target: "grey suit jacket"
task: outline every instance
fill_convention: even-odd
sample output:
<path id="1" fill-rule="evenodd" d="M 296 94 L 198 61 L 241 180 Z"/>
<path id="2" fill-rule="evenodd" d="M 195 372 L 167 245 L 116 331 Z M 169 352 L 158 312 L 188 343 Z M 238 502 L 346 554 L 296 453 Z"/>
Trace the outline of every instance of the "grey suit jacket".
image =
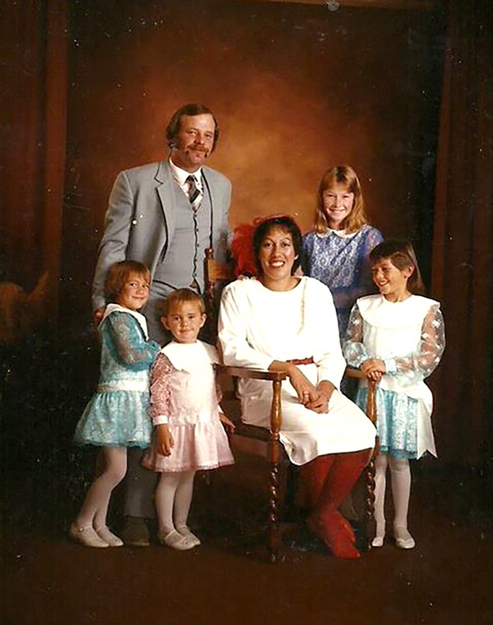
<path id="1" fill-rule="evenodd" d="M 93 310 L 102 307 L 106 304 L 104 296 L 104 283 L 108 269 L 114 263 L 125 259 L 143 262 L 150 268 L 152 276 L 161 256 L 166 250 L 173 237 L 175 227 L 174 182 L 168 161 L 162 161 L 123 171 L 117 176 L 109 200 L 109 206 L 105 217 L 104 232 L 99 248 L 99 254 L 93 284 Z M 213 226 L 213 246 L 218 259 L 225 259 L 229 240 L 228 216 L 231 193 L 231 182 L 222 174 L 208 167 L 203 167 L 202 172 L 211 194 Z"/>

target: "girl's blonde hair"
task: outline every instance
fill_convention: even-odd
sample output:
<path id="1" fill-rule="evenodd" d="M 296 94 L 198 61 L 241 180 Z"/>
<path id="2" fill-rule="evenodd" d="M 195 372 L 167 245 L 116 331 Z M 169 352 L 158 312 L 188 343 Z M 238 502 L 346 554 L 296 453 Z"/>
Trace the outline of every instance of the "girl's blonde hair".
<path id="1" fill-rule="evenodd" d="M 328 220 L 325 213 L 323 196 L 325 191 L 338 185 L 342 185 L 346 187 L 347 191 L 354 194 L 354 200 L 352 210 L 342 223 L 342 228 L 348 233 L 356 232 L 365 225 L 370 224 L 364 209 L 364 202 L 360 182 L 356 173 L 353 168 L 347 165 L 339 165 L 330 168 L 325 172 L 319 184 L 317 196 L 317 206 L 315 212 L 314 227 L 316 232 L 325 233 L 329 228 Z"/>
<path id="2" fill-rule="evenodd" d="M 425 290 L 415 253 L 412 244 L 408 241 L 399 241 L 390 239 L 382 242 L 371 251 L 369 257 L 372 268 L 376 263 L 382 260 L 388 259 L 395 267 L 401 271 L 408 267 L 413 267 L 413 272 L 407 281 L 407 288 L 411 293 L 418 294 L 423 294 Z"/>
<path id="3" fill-rule="evenodd" d="M 151 278 L 150 271 L 146 265 L 140 262 L 131 260 L 125 260 L 112 264 L 108 271 L 105 282 L 105 297 L 107 302 L 114 303 L 116 299 L 123 289 L 131 274 L 136 274 L 141 277 L 145 278 L 149 283 Z"/>

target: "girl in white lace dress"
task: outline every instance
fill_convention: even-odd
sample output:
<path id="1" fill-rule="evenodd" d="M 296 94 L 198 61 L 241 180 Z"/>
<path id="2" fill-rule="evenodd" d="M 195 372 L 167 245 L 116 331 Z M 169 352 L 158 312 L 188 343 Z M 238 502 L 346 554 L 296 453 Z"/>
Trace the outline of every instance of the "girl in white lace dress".
<path id="1" fill-rule="evenodd" d="M 106 527 L 106 516 L 112 491 L 125 476 L 127 465 L 127 447 L 149 447 L 152 427 L 148 412 L 149 388 L 149 369 L 160 349 L 158 344 L 148 339 L 146 318 L 138 312 L 145 304 L 149 296 L 150 272 L 146 266 L 137 261 L 122 261 L 111 266 L 108 272 L 105 288 L 108 304 L 98 328 L 101 339 L 101 354 L 100 377 L 97 391 L 88 404 L 77 426 L 74 438 L 75 442 L 81 445 L 89 444 L 101 447 L 100 458 L 102 470 L 90 487 L 77 518 L 70 528 L 69 534 L 72 539 L 88 547 L 122 546 L 123 542 Z"/>
<path id="2" fill-rule="evenodd" d="M 440 361 L 445 345 L 444 326 L 439 302 L 417 295 L 423 288 L 415 255 L 410 243 L 389 240 L 377 246 L 370 254 L 373 280 L 381 293 L 358 299 L 351 312 L 344 351 L 347 362 L 353 366 L 361 368 L 368 378 L 378 381 L 377 394 L 377 429 L 380 447 L 376 463 L 376 491 L 375 514 L 377 530 L 372 545 L 377 548 L 383 545 L 385 534 L 384 504 L 387 466 L 390 468 L 394 509 L 394 535 L 398 548 L 413 549 L 415 542 L 408 530 L 407 521 L 411 481 L 409 460 L 419 458 L 427 451 L 437 456 L 431 423 L 432 393 L 423 380 L 431 374 Z M 359 389 L 356 402 L 362 407 L 366 404 L 367 386 L 364 380 Z"/>
<path id="3" fill-rule="evenodd" d="M 213 364 L 220 362 L 215 347 L 196 339 L 206 319 L 203 300 L 192 289 L 178 289 L 169 295 L 165 302 L 164 315 L 161 319 L 164 326 L 173 336 L 173 340 L 161 350 L 151 373 L 151 413 L 155 428 L 153 445 L 143 458 L 142 465 L 161 474 L 155 497 L 159 526 L 158 536 L 161 543 L 178 550 L 187 550 L 201 544 L 199 538 L 188 529 L 187 520 L 193 493 L 193 482 L 196 470 L 207 470 L 234 463 L 226 433 L 221 422 L 234 429 L 233 424 L 220 411 Z"/>

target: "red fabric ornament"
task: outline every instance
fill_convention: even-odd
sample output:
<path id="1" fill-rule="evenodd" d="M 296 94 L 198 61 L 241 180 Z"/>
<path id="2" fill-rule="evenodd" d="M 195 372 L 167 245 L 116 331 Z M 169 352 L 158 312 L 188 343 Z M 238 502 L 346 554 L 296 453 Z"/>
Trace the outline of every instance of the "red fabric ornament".
<path id="1" fill-rule="evenodd" d="M 253 276 L 257 276 L 257 270 L 254 257 L 253 248 L 253 236 L 256 226 L 256 219 L 253 223 L 240 224 L 234 227 L 231 244 L 231 255 L 235 262 L 235 268 L 234 272 L 236 278 L 240 275 Z"/>

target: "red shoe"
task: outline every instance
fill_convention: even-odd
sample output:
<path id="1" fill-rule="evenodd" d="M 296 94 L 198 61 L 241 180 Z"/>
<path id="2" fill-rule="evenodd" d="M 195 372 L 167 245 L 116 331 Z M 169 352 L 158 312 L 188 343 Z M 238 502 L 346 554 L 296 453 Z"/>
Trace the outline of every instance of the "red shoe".
<path id="1" fill-rule="evenodd" d="M 356 536 L 354 531 L 351 525 L 344 516 L 341 515 L 342 520 L 344 525 L 344 528 L 350 540 L 353 544 L 356 542 Z"/>
<path id="2" fill-rule="evenodd" d="M 340 513 L 335 510 L 325 515 L 323 519 L 313 515 L 307 519 L 307 525 L 310 531 L 317 536 L 328 546 L 335 557 L 346 559 L 356 559 L 360 558 L 360 554 L 354 545 L 350 537 L 346 522 Z"/>

